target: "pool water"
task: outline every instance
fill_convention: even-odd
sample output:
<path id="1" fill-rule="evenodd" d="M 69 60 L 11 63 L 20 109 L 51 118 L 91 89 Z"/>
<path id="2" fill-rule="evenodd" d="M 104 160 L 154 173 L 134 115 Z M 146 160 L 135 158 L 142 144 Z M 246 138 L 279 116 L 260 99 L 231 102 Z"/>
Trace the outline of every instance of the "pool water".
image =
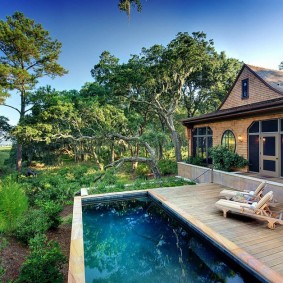
<path id="1" fill-rule="evenodd" d="M 162 283 L 169 282 L 229 282 L 233 283 L 240 282 L 257 282 L 257 280 L 238 268 L 217 251 L 194 234 L 194 232 L 184 228 L 180 223 L 168 214 L 157 204 L 148 198 L 141 198 L 121 201 L 103 202 L 83 206 L 83 232 L 86 282 L 109 282 L 122 283 L 131 282 L 142 283 L 158 282 Z"/>

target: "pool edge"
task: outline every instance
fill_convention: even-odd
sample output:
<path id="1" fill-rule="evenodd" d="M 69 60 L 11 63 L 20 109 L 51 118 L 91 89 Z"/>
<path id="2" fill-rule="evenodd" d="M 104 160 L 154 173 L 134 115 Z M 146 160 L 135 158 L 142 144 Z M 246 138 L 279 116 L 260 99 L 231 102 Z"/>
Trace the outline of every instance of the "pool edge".
<path id="1" fill-rule="evenodd" d="M 68 279 L 68 283 L 85 283 L 84 255 L 83 237 L 82 214 L 82 197 L 74 197 L 73 213 L 72 230 L 71 234 L 70 253 L 69 262 Z"/>
<path id="2" fill-rule="evenodd" d="M 166 198 L 161 196 L 153 189 L 148 190 L 130 191 L 109 193 L 96 195 L 90 195 L 83 197 L 74 197 L 73 220 L 71 238 L 70 253 L 68 279 L 68 283 L 85 283 L 84 257 L 83 238 L 82 213 L 82 200 L 89 198 L 98 198 L 105 197 L 126 196 L 136 194 L 143 192 L 162 204 L 164 208 L 170 211 L 178 217 L 183 219 L 185 221 L 195 230 L 202 234 L 209 241 L 215 241 L 217 247 L 218 247 L 233 258 L 244 267 L 249 270 L 260 279 L 264 279 L 264 282 L 283 282 L 283 278 L 281 274 L 278 273 L 248 253 L 244 250 L 197 219 L 180 208 L 166 200 Z"/>

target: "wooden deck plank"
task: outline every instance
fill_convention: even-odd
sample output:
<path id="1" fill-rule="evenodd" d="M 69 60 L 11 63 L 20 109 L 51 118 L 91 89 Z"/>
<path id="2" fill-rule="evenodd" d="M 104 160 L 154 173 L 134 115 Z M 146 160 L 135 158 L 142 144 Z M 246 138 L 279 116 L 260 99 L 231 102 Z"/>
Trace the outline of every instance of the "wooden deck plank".
<path id="1" fill-rule="evenodd" d="M 224 219 L 222 212 L 215 207 L 215 203 L 219 198 L 219 191 L 227 188 L 221 185 L 208 183 L 210 184 L 200 184 L 193 186 L 184 186 L 176 188 L 160 188 L 152 190 L 166 202 L 171 204 L 177 207 L 178 211 L 182 211 L 186 214 L 190 215 L 217 233 L 230 241 L 270 268 L 279 273 L 283 277 L 283 247 L 282 242 L 283 230 L 283 226 L 277 226 L 275 230 L 271 230 L 266 227 L 266 223 L 250 218 L 241 215 L 229 214 Z"/>

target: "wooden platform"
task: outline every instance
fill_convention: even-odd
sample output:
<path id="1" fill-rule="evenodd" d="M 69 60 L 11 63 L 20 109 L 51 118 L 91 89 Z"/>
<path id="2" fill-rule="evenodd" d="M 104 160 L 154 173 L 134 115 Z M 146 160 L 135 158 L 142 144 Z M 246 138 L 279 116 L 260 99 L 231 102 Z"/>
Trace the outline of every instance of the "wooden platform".
<path id="1" fill-rule="evenodd" d="M 208 234 L 221 242 L 234 254 L 241 257 L 244 261 L 258 272 L 262 274 L 272 282 L 283 282 L 283 225 L 277 225 L 275 230 L 268 229 L 265 222 L 261 222 L 244 216 L 232 214 L 228 214 L 227 218 L 224 218 L 222 212 L 215 207 L 215 203 L 219 198 L 219 193 L 222 189 L 226 188 L 220 185 L 210 183 L 208 184 L 200 184 L 193 186 L 188 186 L 169 188 L 162 188 L 151 190 L 149 192 L 158 198 L 167 205 L 175 210 L 180 214 L 183 214 L 186 219 L 193 222 Z"/>

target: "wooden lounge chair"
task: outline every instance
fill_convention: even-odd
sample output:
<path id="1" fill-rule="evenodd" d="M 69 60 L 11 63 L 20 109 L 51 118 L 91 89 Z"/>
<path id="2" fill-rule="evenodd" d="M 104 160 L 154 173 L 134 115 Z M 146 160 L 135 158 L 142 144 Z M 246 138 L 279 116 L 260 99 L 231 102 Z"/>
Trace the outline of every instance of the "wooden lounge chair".
<path id="1" fill-rule="evenodd" d="M 273 229 L 275 228 L 275 224 L 279 224 L 283 225 L 283 212 L 276 214 L 269 209 L 269 203 L 273 197 L 273 193 L 274 192 L 270 191 L 257 202 L 255 202 L 252 204 L 237 202 L 229 200 L 221 199 L 215 203 L 216 207 L 223 211 L 223 216 L 226 217 L 228 212 L 235 213 L 247 216 L 254 218 L 258 220 L 265 221 L 268 223 L 268 228 Z"/>
<path id="2" fill-rule="evenodd" d="M 266 182 L 263 182 L 259 184 L 259 185 L 254 191 L 250 191 L 244 190 L 246 191 L 226 190 L 228 189 L 222 190 L 219 194 L 219 196 L 227 199 L 241 202 L 252 201 L 257 201 L 262 198 L 264 188 L 266 184 Z"/>

